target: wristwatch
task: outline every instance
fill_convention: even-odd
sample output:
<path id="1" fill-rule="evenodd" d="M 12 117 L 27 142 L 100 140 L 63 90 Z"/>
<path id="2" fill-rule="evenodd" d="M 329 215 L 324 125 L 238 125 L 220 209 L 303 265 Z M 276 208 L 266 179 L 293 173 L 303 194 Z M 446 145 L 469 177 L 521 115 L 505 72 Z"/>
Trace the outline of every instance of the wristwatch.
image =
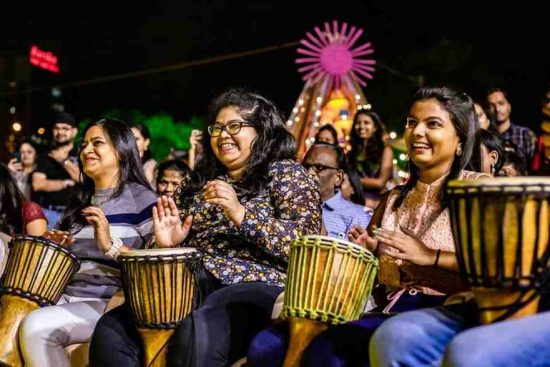
<path id="1" fill-rule="evenodd" d="M 111 240 L 111 246 L 108 251 L 104 253 L 107 257 L 117 260 L 118 256 L 120 255 L 123 244 L 121 239 L 117 237 L 112 237 Z"/>

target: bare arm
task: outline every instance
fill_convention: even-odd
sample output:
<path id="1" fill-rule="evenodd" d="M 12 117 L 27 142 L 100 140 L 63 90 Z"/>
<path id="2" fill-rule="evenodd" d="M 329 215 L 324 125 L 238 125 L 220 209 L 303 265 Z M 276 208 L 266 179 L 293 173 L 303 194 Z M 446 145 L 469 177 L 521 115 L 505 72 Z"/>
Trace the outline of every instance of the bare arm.
<path id="1" fill-rule="evenodd" d="M 192 145 L 188 152 L 189 153 L 188 158 L 188 163 L 191 170 L 193 170 L 195 165 L 196 155 L 196 150 Z"/>
<path id="2" fill-rule="evenodd" d="M 144 172 L 146 177 L 149 182 L 155 182 L 155 174 L 156 164 L 150 164 L 145 167 L 144 168 Z"/>
<path id="3" fill-rule="evenodd" d="M 47 230 L 47 221 L 44 219 L 36 219 L 26 224 L 25 229 L 26 233 L 30 235 L 36 236 L 40 236 L 44 234 Z"/>
<path id="4" fill-rule="evenodd" d="M 82 178 L 80 170 L 77 164 L 74 163 L 69 160 L 65 160 L 67 161 L 64 161 L 64 167 L 67 172 L 70 176 L 73 181 L 78 182 L 82 182 Z"/>
<path id="5" fill-rule="evenodd" d="M 51 180 L 47 179 L 47 176 L 43 173 L 37 172 L 32 173 L 32 187 L 34 191 L 39 192 L 51 192 L 60 191 L 70 186 L 74 186 L 74 181 L 70 180 L 58 180 L 60 179 Z"/>
<path id="6" fill-rule="evenodd" d="M 441 251 L 438 261 L 437 266 L 439 268 L 455 272 L 458 272 L 458 263 L 456 255 L 454 252 Z M 435 256 L 434 258 L 434 264 L 435 262 Z"/>
<path id="7" fill-rule="evenodd" d="M 391 176 L 393 164 L 393 152 L 391 148 L 386 146 L 383 151 L 382 155 L 380 172 L 378 176 L 373 178 L 367 177 L 361 178 L 361 184 L 364 188 L 377 189 L 383 189 Z"/>

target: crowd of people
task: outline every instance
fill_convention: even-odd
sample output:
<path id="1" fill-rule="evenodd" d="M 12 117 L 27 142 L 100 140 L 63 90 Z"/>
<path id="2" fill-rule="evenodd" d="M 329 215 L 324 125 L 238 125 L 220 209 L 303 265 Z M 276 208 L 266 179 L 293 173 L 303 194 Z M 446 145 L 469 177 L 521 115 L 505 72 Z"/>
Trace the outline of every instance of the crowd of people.
<path id="1" fill-rule="evenodd" d="M 302 366 L 429 366 L 442 364 L 446 366 L 543 366 L 547 361 L 544 342 L 550 334 L 547 311 L 520 320 L 479 327 L 472 318 L 472 305 L 443 306 L 449 296 L 467 289 L 459 273 L 446 189 L 450 179 L 489 179 L 494 176 L 546 175 L 550 170 L 550 90 L 542 104 L 542 134 L 539 138 L 528 128 L 511 122 L 511 104 L 505 91 L 494 87 L 487 92 L 485 101 L 477 104 L 466 94 L 448 86 L 422 87 L 411 98 L 404 129 L 409 162 L 409 176 L 402 185 L 392 186 L 394 154 L 379 113 L 360 109 L 354 117 L 348 146 L 340 147 L 336 130 L 329 124 L 319 128 L 315 141 L 301 161 L 296 162 L 296 144 L 275 104 L 261 95 L 236 88 L 217 96 L 209 106 L 206 130 L 193 132 L 187 160 L 176 158 L 157 163 L 148 150 L 152 139 L 146 126 L 109 118 L 92 121 L 83 129 L 81 141 L 75 142 L 78 130 L 74 117 L 66 112 L 58 115 L 52 128 L 53 147 L 44 153 L 30 140 L 20 141 L 16 157 L 0 167 L 0 245 L 18 233 L 38 236 L 61 232 L 72 238 L 71 250 L 82 263 L 57 304 L 35 310 L 25 318 L 19 330 L 22 359 L 27 366 L 70 366 L 65 347 L 77 343 L 90 343 L 89 361 L 91 366 L 134 366 L 143 365 L 143 346 L 127 303 L 106 312 L 107 303 L 121 287 L 119 254 L 132 249 L 190 247 L 201 251 L 201 266 L 193 271 L 197 286 L 197 308 L 178 325 L 168 347 L 168 366 L 229 366 L 246 356 L 248 366 L 282 366 L 289 341 L 288 325 L 284 320 L 272 321 L 272 310 L 285 285 L 290 242 L 305 235 L 325 235 L 362 246 L 379 258 L 380 268 L 374 296 L 361 319 L 330 328 L 315 337 L 304 353 Z M 510 345 L 518 333 L 531 328 L 537 335 L 511 348 L 482 348 L 484 338 Z M 0 264 L 5 260 L 5 247 L 0 253 Z"/>

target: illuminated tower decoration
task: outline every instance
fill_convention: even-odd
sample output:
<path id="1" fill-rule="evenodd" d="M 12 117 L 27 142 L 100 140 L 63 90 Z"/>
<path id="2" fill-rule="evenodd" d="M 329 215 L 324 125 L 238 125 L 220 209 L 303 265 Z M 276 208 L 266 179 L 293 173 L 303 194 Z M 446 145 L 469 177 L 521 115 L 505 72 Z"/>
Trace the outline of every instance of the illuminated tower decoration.
<path id="1" fill-rule="evenodd" d="M 367 87 L 366 79 L 373 79 L 375 60 L 367 57 L 374 52 L 370 42 L 356 45 L 356 43 L 364 31 L 354 26 L 349 27 L 347 23 L 342 23 L 341 28 L 338 21 L 333 21 L 332 26 L 326 21 L 323 30 L 319 27 L 314 27 L 314 34 L 307 32 L 305 38 L 299 41 L 301 45 L 297 50 L 299 56 L 296 60 L 299 72 L 303 73 L 304 87 L 293 109 L 287 124 L 298 142 L 299 156 L 313 143 L 314 136 L 318 128 L 326 123 L 332 123 L 339 135 L 339 141 L 342 145 L 348 140 L 354 114 L 359 109 L 370 109 L 371 105 L 367 101 L 360 87 Z"/>

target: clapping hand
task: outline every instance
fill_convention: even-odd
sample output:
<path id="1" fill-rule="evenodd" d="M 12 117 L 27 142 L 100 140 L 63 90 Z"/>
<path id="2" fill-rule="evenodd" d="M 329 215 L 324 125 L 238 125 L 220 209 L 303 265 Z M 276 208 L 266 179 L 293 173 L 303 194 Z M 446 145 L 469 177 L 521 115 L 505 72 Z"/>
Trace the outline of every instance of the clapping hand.
<path id="1" fill-rule="evenodd" d="M 187 216 L 184 222 L 182 223 L 178 210 L 172 197 L 163 196 L 157 199 L 157 206 L 153 208 L 153 216 L 154 232 L 156 243 L 161 247 L 174 247 L 180 245 L 185 240 L 190 230 L 192 223 L 192 216 Z"/>
<path id="2" fill-rule="evenodd" d="M 231 221 L 238 227 L 241 225 L 245 214 L 245 208 L 239 201 L 236 193 L 233 187 L 226 182 L 219 180 L 215 180 L 211 181 L 208 181 L 204 188 L 204 200 L 208 203 L 219 205 L 222 208 L 227 219 Z"/>
<path id="3" fill-rule="evenodd" d="M 414 264 L 422 266 L 426 266 L 434 264 L 436 254 L 436 250 L 430 249 L 411 231 L 401 226 L 401 233 L 380 228 L 374 229 L 375 239 L 395 250 L 396 251 L 386 251 L 386 254 L 395 258 L 408 261 Z"/>
<path id="4" fill-rule="evenodd" d="M 366 228 L 357 225 L 352 227 L 348 234 L 348 237 L 350 241 L 363 247 L 372 252 L 376 250 L 378 244 L 377 240 L 370 236 Z"/>
<path id="5" fill-rule="evenodd" d="M 90 206 L 82 210 L 82 214 L 85 218 L 88 223 L 93 227 L 94 231 L 94 236 L 97 244 L 100 249 L 103 253 L 107 252 L 111 247 L 111 239 L 110 228 L 109 223 L 103 211 L 100 207 L 96 206 Z"/>

